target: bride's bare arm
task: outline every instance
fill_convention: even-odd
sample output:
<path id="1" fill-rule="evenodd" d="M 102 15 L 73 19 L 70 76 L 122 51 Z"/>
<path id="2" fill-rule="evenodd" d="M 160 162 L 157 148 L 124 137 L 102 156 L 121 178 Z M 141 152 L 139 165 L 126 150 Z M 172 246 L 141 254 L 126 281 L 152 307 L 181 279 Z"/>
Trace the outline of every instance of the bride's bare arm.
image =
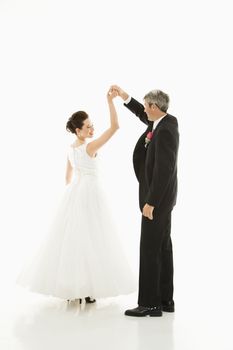
<path id="1" fill-rule="evenodd" d="M 70 162 L 68 158 L 67 157 L 67 161 L 66 174 L 66 178 L 65 176 L 66 181 L 66 185 L 70 183 L 72 178 L 73 169 Z"/>
<path id="2" fill-rule="evenodd" d="M 107 97 L 110 115 L 110 126 L 100 137 L 93 141 L 89 143 L 88 144 L 86 150 L 88 154 L 92 157 L 95 155 L 98 150 L 99 149 L 110 139 L 119 128 L 118 118 L 115 107 L 113 101 L 113 99 L 119 94 L 115 91 L 111 91 L 109 90 Z"/>

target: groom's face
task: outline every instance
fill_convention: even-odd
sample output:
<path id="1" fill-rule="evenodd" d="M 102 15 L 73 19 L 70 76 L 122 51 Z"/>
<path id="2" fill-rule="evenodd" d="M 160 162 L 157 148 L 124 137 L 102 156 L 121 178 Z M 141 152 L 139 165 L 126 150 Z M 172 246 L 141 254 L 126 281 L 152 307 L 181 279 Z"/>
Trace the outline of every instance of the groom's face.
<path id="1" fill-rule="evenodd" d="M 144 111 L 146 112 L 148 119 L 149 120 L 153 120 L 154 114 L 154 105 L 152 105 L 150 106 L 144 99 Z"/>

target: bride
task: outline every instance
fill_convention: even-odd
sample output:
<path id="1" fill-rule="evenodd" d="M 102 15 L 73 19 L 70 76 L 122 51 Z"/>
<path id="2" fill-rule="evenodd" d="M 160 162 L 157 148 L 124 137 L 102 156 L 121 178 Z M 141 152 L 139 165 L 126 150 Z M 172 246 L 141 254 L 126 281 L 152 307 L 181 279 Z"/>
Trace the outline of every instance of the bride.
<path id="1" fill-rule="evenodd" d="M 101 182 L 98 165 L 99 150 L 106 144 L 119 128 L 118 118 L 113 101 L 117 94 L 115 90 L 108 90 L 107 99 L 110 115 L 110 126 L 101 136 L 94 140 L 90 140 L 94 135 L 94 127 L 87 113 L 83 111 L 78 111 L 71 116 L 66 125 L 67 130 L 75 135 L 74 143 L 70 145 L 67 156 L 66 187 L 48 234 L 30 263 L 25 266 L 17 278 L 17 283 L 35 292 L 60 298 L 69 301 L 79 299 L 81 304 L 83 298 L 88 303 L 95 302 L 97 298 L 111 297 L 134 292 L 136 288 L 134 277 L 123 251 L 112 219 L 108 201 L 105 196 L 105 189 Z"/>

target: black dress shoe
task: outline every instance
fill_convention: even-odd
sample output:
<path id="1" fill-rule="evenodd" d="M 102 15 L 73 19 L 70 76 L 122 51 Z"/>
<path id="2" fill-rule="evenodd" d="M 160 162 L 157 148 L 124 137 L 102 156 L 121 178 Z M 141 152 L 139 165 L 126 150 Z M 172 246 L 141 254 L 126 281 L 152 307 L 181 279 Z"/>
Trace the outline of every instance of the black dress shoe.
<path id="1" fill-rule="evenodd" d="M 166 312 L 174 312 L 175 310 L 175 305 L 173 300 L 168 300 L 170 301 L 162 301 L 162 310 Z"/>
<path id="2" fill-rule="evenodd" d="M 133 309 L 130 309 L 125 311 L 125 315 L 130 316 L 141 317 L 148 316 L 155 317 L 162 316 L 162 310 L 161 306 L 151 307 L 147 307 L 139 306 Z"/>
<path id="3" fill-rule="evenodd" d="M 90 297 L 85 297 L 86 304 L 87 303 L 95 303 L 96 301 L 96 300 Z"/>

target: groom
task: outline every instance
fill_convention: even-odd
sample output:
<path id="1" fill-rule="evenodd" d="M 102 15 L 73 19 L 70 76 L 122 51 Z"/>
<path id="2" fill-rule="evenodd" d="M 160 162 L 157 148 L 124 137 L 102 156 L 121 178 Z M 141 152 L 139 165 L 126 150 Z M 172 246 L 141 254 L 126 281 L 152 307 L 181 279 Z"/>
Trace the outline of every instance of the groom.
<path id="1" fill-rule="evenodd" d="M 153 90 L 144 96 L 144 105 L 143 105 L 130 96 L 116 84 L 110 88 L 117 91 L 119 96 L 124 100 L 124 105 L 140 119 L 147 127 L 146 131 L 140 137 L 135 147 L 133 155 L 133 161 L 135 173 L 139 183 L 139 203 L 142 214 L 141 229 L 140 254 L 139 288 L 138 303 L 138 307 L 125 311 L 125 315 L 130 316 L 162 316 L 162 311 L 170 312 L 174 312 L 175 308 L 173 298 L 173 265 L 172 244 L 170 235 L 171 229 L 171 213 L 173 208 L 176 203 L 177 189 L 177 157 L 179 141 L 179 136 L 177 119 L 173 116 L 167 113 L 169 102 L 169 96 L 165 93 L 159 90 Z"/>

